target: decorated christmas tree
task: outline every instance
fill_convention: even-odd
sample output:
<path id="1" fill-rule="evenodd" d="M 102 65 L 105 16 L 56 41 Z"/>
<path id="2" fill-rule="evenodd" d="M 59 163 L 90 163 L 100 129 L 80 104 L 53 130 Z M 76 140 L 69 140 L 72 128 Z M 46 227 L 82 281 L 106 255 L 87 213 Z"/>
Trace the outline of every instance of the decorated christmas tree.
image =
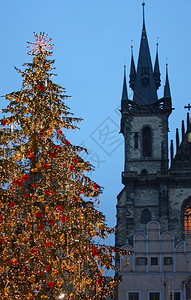
<path id="1" fill-rule="evenodd" d="M 51 58 L 52 52 L 51 39 L 41 32 L 40 35 L 34 34 L 35 42 L 29 44 L 30 49 L 29 53 L 33 58 L 31 63 L 24 64 L 25 71 L 17 70 L 23 78 L 22 90 L 5 95 L 6 100 L 11 101 L 3 112 L 5 116 L 1 119 L 0 132 L 0 233 L 0 299 L 103 299 L 111 293 L 117 281 L 113 278 L 104 275 L 104 269 L 114 269 L 112 260 L 116 253 L 116 249 L 104 245 L 96 244 L 97 238 L 105 238 L 112 230 L 106 226 L 105 219 L 102 213 L 97 210 L 98 198 L 102 190 L 100 186 L 89 178 L 88 173 L 92 170 L 92 166 L 81 158 L 80 153 L 86 149 L 71 144 L 66 137 L 67 129 L 77 129 L 80 119 L 73 117 L 65 103 L 68 97 L 62 87 L 51 80 L 54 62 Z"/>

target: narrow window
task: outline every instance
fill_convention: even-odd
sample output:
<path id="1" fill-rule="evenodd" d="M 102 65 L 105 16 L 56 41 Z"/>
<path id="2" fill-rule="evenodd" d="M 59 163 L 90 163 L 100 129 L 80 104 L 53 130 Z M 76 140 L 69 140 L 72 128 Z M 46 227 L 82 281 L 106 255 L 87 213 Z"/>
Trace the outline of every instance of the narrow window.
<path id="1" fill-rule="evenodd" d="M 149 300 L 160 300 L 160 293 L 158 292 L 150 292 L 149 295 Z"/>
<path id="2" fill-rule="evenodd" d="M 141 220 L 142 224 L 147 224 L 151 219 L 151 214 L 149 210 L 148 209 L 144 209 L 142 212 Z"/>
<path id="3" fill-rule="evenodd" d="M 137 265 L 146 265 L 147 263 L 147 258 L 143 257 L 141 257 L 137 258 L 136 262 L 137 260 Z"/>
<path id="4" fill-rule="evenodd" d="M 128 293 L 128 300 L 139 300 L 139 293 L 135 292 L 130 292 L 132 293 Z"/>
<path id="5" fill-rule="evenodd" d="M 142 153 L 143 157 L 151 157 L 152 155 L 152 139 L 151 128 L 147 126 L 142 129 Z"/>
<path id="6" fill-rule="evenodd" d="M 181 300 L 181 293 L 179 292 L 174 292 L 174 300 Z"/>
<path id="7" fill-rule="evenodd" d="M 158 265 L 158 257 L 151 257 L 151 265 Z"/>
<path id="8" fill-rule="evenodd" d="M 189 199 L 186 204 L 184 208 L 184 231 L 185 237 L 189 234 L 187 233 L 191 233 L 191 200 Z"/>
<path id="9" fill-rule="evenodd" d="M 134 148 L 137 149 L 138 147 L 138 133 L 135 133 L 134 136 Z"/>
<path id="10" fill-rule="evenodd" d="M 172 265 L 172 257 L 164 257 L 163 260 L 164 265 Z"/>

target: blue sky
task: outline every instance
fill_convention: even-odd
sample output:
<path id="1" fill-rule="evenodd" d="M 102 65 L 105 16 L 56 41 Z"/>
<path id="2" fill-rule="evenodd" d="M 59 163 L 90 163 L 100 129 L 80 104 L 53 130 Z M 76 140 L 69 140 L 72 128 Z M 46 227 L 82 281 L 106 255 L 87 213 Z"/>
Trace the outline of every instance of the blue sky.
<path id="1" fill-rule="evenodd" d="M 121 179 L 121 172 L 123 171 L 124 157 L 123 136 L 118 134 L 120 121 L 119 107 L 121 98 L 124 59 L 126 60 L 127 70 L 127 78 L 129 74 L 131 40 L 133 39 L 135 63 L 137 61 L 142 25 L 142 9 L 141 0 L 59 0 L 35 0 L 31 1 L 21 0 L 1 1 L 0 33 L 1 37 L 1 58 L 0 95 L 13 91 L 20 90 L 22 80 L 13 67 L 21 68 L 23 63 L 30 61 L 31 57 L 27 55 L 26 42 L 33 41 L 33 32 L 45 31 L 53 39 L 54 47 L 53 55 L 57 75 L 55 81 L 65 87 L 68 94 L 73 97 L 67 102 L 75 116 L 84 118 L 80 131 L 67 135 L 73 143 L 84 145 L 89 149 L 90 155 L 84 158 L 95 165 L 96 170 L 91 177 L 104 187 L 100 208 L 105 213 L 109 226 L 115 226 L 116 204 L 116 197 L 122 188 Z M 168 0 L 153 1 L 147 0 L 145 8 L 146 16 L 146 27 L 153 62 L 155 57 L 157 36 L 159 40 L 159 55 L 162 84 L 164 86 L 166 57 L 168 58 L 170 86 L 175 110 L 170 118 L 170 128 L 169 139 L 175 138 L 175 127 L 180 127 L 182 119 L 186 119 L 186 112 L 183 107 L 189 102 L 191 103 L 190 89 L 191 83 L 191 21 L 190 17 L 191 7 L 191 0 L 182 1 Z M 163 86 L 159 91 L 159 97 L 163 96 Z M 0 108 L 5 107 L 5 102 L 1 99 Z M 128 88 L 129 98 L 133 97 L 132 92 Z"/>

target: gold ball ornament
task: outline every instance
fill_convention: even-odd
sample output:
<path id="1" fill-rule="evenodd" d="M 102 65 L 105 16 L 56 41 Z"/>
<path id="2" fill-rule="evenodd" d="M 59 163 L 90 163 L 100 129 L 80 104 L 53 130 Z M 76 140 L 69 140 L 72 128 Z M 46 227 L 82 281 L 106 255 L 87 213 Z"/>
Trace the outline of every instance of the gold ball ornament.
<path id="1" fill-rule="evenodd" d="M 24 111 L 25 114 L 29 114 L 30 111 L 29 108 L 26 108 Z"/>
<path id="2" fill-rule="evenodd" d="M 33 168 L 32 167 L 31 172 L 35 173 L 33 172 L 38 172 L 38 169 L 37 168 Z"/>
<path id="3" fill-rule="evenodd" d="M 20 160 L 22 159 L 22 154 L 18 153 L 17 154 L 17 159 Z"/>
<path id="4" fill-rule="evenodd" d="M 39 75 L 41 71 L 39 68 L 35 68 L 35 71 L 37 75 Z"/>
<path id="5" fill-rule="evenodd" d="M 35 166 L 36 168 L 40 169 L 41 168 L 41 164 L 40 163 L 36 163 Z"/>
<path id="6" fill-rule="evenodd" d="M 65 239 L 66 241 L 65 236 L 63 233 L 60 237 L 60 239 L 63 245 L 64 243 L 65 245 Z"/>
<path id="7" fill-rule="evenodd" d="M 6 99 L 10 101 L 12 100 L 12 98 L 9 94 L 7 97 L 6 95 Z"/>
<path id="8" fill-rule="evenodd" d="M 82 221 L 85 219 L 83 215 L 81 213 L 80 216 L 79 216 Z"/>
<path id="9" fill-rule="evenodd" d="M 30 300 L 34 298 L 32 294 L 30 292 L 27 296 L 27 300 Z"/>
<path id="10" fill-rule="evenodd" d="M 58 280 L 57 285 L 59 288 L 63 285 L 63 282 L 59 282 Z"/>
<path id="11" fill-rule="evenodd" d="M 4 290 L 4 294 L 7 298 L 9 293 L 9 288 L 5 288 Z"/>
<path id="12" fill-rule="evenodd" d="M 104 224 L 102 223 L 98 223 L 97 226 L 98 230 L 102 230 L 104 226 Z"/>
<path id="13" fill-rule="evenodd" d="M 37 57 L 34 57 L 33 59 L 33 63 L 36 64 L 38 61 Z"/>
<path id="14" fill-rule="evenodd" d="M 47 72 L 50 68 L 50 65 L 46 64 L 44 64 L 44 68 Z"/>
<path id="15" fill-rule="evenodd" d="M 97 236 L 96 235 L 96 231 L 94 230 L 93 229 L 90 233 L 91 237 Z"/>
<path id="16" fill-rule="evenodd" d="M 49 212 L 50 210 L 49 206 L 46 206 L 45 208 L 46 212 Z"/>
<path id="17" fill-rule="evenodd" d="M 87 280 L 86 278 L 86 283 L 89 284 L 91 284 L 92 281 L 89 277 Z"/>

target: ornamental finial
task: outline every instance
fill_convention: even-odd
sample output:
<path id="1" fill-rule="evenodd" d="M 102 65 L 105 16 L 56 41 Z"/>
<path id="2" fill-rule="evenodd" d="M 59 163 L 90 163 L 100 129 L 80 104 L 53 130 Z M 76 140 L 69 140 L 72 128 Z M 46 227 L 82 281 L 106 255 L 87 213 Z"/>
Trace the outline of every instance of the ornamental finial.
<path id="1" fill-rule="evenodd" d="M 53 40 L 50 38 L 48 38 L 48 34 L 43 33 L 41 31 L 39 35 L 34 32 L 34 36 L 35 42 L 29 42 L 27 43 L 31 45 L 26 47 L 29 48 L 33 48 L 27 53 L 34 56 L 35 52 L 39 53 L 40 49 L 43 52 L 51 52 L 48 50 L 52 50 L 53 46 L 53 44 L 49 44 L 50 40 L 51 41 Z"/>

